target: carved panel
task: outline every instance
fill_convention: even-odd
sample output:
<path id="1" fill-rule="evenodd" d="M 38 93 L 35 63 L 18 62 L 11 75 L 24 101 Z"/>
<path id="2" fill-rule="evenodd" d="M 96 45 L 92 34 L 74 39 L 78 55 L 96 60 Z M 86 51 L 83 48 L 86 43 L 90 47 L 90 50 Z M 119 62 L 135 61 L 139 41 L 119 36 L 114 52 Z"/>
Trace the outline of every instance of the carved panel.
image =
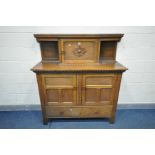
<path id="1" fill-rule="evenodd" d="M 73 54 L 76 56 L 80 57 L 84 55 L 87 51 L 86 49 L 81 47 L 82 46 L 78 46 L 77 49 L 76 47 L 74 51 L 73 49 Z"/>
<path id="2" fill-rule="evenodd" d="M 61 51 L 63 51 L 62 54 L 62 62 L 72 62 L 70 63 L 79 62 L 97 62 L 99 58 L 99 53 L 98 49 L 99 45 L 99 41 L 97 40 L 90 39 L 84 40 L 71 40 L 63 39 L 65 40 L 61 40 Z"/>

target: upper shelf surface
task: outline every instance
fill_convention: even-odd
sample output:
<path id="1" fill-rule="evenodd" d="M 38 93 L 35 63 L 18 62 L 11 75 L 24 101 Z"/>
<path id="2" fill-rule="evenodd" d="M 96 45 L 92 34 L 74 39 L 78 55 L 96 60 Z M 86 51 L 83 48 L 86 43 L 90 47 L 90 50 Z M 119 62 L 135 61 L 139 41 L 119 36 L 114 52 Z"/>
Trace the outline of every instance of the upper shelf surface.
<path id="1" fill-rule="evenodd" d="M 118 71 L 122 72 L 128 69 L 116 61 L 110 60 L 106 60 L 101 63 L 97 63 L 83 64 L 71 64 L 57 63 L 45 62 L 47 63 L 41 62 L 37 64 L 37 65 L 32 68 L 32 71 L 37 72 L 53 72 L 57 71 L 55 72 L 63 71 L 67 72 L 68 71 Z"/>
<path id="2" fill-rule="evenodd" d="M 39 41 L 47 41 L 61 39 L 100 39 L 104 41 L 104 40 L 107 41 L 120 41 L 120 40 L 123 36 L 125 34 L 34 34 L 34 35 L 38 42 Z"/>

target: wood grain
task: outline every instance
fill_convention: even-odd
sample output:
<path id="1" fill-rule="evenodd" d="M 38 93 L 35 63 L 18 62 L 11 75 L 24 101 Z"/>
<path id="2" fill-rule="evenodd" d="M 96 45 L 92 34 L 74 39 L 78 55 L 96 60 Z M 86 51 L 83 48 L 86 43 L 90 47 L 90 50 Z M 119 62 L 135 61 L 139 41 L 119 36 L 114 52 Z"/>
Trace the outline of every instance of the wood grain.
<path id="1" fill-rule="evenodd" d="M 128 69 L 115 60 L 116 58 L 116 51 L 117 43 L 123 36 L 123 34 L 97 34 L 99 35 L 92 34 L 75 35 L 38 34 L 34 35 L 41 46 L 41 54 L 42 58 L 41 62 L 34 66 L 31 70 L 36 73 L 37 77 L 39 91 L 42 110 L 43 118 L 43 123 L 47 125 L 49 117 L 50 118 L 99 118 L 97 117 L 104 118 L 104 117 L 109 118 L 109 123 L 114 123 L 115 119 L 115 115 L 117 107 L 117 103 L 119 92 L 122 75 L 122 73 Z M 85 51 L 80 51 L 76 53 L 77 48 Z"/>
<path id="2" fill-rule="evenodd" d="M 72 64 L 56 63 L 51 63 L 53 62 L 45 63 L 41 62 L 39 63 L 31 69 L 32 71 L 37 72 L 66 72 L 75 71 L 84 72 L 84 71 L 88 72 L 93 71 L 97 72 L 99 71 L 104 72 L 108 71 L 115 72 L 123 72 L 127 70 L 128 69 L 116 61 L 110 60 L 105 60 L 104 62 L 98 63 L 79 64 Z"/>
<path id="3" fill-rule="evenodd" d="M 101 39 L 103 41 L 120 41 L 124 34 L 34 34 L 34 36 L 37 40 L 38 41 L 57 41 L 59 39 Z"/>

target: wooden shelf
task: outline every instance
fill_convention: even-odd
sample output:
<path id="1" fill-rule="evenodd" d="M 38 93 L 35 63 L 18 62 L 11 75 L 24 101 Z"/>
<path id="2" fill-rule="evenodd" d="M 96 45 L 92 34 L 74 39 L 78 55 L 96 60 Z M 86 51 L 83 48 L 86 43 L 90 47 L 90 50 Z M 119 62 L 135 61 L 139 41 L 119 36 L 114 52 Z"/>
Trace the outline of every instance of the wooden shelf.
<path id="1" fill-rule="evenodd" d="M 122 72 L 128 69 L 116 61 L 111 60 L 107 60 L 106 62 L 106 60 L 101 63 L 97 63 L 81 64 L 70 64 L 54 63 L 50 63 L 52 62 L 45 63 L 41 62 L 39 63 L 31 69 L 32 71 L 37 72 L 47 72 L 62 71 L 66 72 L 73 71 L 118 71 Z"/>

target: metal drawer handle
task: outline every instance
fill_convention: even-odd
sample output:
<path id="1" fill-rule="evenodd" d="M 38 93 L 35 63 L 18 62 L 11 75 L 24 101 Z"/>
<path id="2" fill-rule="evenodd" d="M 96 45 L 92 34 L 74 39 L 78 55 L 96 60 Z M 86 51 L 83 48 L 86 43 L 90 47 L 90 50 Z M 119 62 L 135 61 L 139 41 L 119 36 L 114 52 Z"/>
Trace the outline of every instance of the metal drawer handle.
<path id="1" fill-rule="evenodd" d="M 98 110 L 97 112 L 96 110 L 95 114 L 99 114 Z"/>

